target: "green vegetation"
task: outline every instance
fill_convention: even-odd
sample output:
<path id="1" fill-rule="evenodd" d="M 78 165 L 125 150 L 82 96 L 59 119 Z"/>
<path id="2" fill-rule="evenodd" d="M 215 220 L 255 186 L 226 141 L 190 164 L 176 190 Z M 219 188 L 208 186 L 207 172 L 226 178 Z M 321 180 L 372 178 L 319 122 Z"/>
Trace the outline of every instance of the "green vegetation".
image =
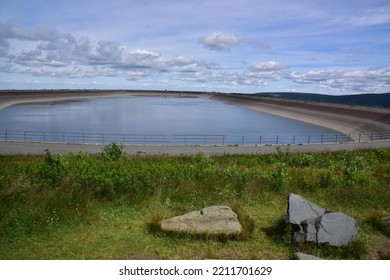
<path id="1" fill-rule="evenodd" d="M 173 157 L 169 156 L 125 156 L 120 145 L 112 144 L 105 147 L 100 154 L 72 153 L 65 155 L 52 155 L 48 149 L 45 156 L 0 155 L 0 259 L 197 259 L 212 258 L 235 259 L 290 259 L 297 250 L 329 259 L 344 259 L 389 258 L 389 224 L 381 219 L 390 216 L 390 149 L 380 149 L 333 153 L 297 153 L 279 150 L 276 154 L 260 155 L 230 155 L 211 157 L 202 155 Z M 292 238 L 292 229 L 284 224 L 288 192 L 296 193 L 325 208 L 343 212 L 355 218 L 360 226 L 359 241 L 347 247 L 337 248 L 307 244 L 296 244 Z M 164 234 L 158 231 L 158 221 L 211 205 L 227 205 L 237 212 L 244 230 L 238 239 L 202 238 Z"/>
<path id="2" fill-rule="evenodd" d="M 102 150 L 101 155 L 104 159 L 109 160 L 117 160 L 124 156 L 123 147 L 122 145 L 116 143 L 112 143 L 112 144 L 104 146 Z"/>

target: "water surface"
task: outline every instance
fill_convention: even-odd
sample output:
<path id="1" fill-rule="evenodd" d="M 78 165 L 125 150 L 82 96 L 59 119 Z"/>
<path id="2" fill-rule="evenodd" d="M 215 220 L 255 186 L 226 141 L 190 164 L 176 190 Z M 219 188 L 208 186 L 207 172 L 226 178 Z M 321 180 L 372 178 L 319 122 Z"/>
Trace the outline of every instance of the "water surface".
<path id="1" fill-rule="evenodd" d="M 94 98 L 70 102 L 60 102 L 40 104 L 21 104 L 8 107 L 0 110 L 0 130 L 60 132 L 143 135 L 162 135 L 166 136 L 179 135 L 222 135 L 227 137 L 223 140 L 234 139 L 252 139 L 256 143 L 278 135 L 280 143 L 285 142 L 284 138 L 303 137 L 310 135 L 336 134 L 337 132 L 329 129 L 252 110 L 242 107 L 206 98 L 158 97 L 136 96 L 121 97 Z"/>

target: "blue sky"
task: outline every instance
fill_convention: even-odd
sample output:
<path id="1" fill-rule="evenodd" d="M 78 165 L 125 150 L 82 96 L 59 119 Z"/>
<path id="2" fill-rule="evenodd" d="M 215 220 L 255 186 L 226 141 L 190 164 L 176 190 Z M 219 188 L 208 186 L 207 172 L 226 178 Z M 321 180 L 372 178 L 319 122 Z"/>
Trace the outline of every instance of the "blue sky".
<path id="1" fill-rule="evenodd" d="M 247 93 L 277 91 L 298 91 L 330 94 L 377 93 L 390 92 L 390 0 L 339 0 L 335 1 L 309 0 L 305 1 L 275 0 L 270 1 L 256 0 L 190 0 L 118 0 L 106 1 L 0 0 L 0 89 L 83 88 L 198 90 Z"/>

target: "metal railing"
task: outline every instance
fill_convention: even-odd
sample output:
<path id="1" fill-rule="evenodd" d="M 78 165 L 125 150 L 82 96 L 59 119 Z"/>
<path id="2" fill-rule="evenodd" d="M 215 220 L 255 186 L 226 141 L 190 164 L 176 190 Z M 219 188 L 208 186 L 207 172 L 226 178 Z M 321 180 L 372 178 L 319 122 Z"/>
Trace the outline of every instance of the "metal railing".
<path id="1" fill-rule="evenodd" d="M 114 142 L 119 144 L 132 145 L 179 145 L 183 146 L 200 145 L 261 145 L 284 144 L 310 144 L 352 142 L 364 142 L 390 139 L 390 132 L 383 132 L 361 133 L 357 135 L 333 134 L 288 135 L 151 135 L 129 134 L 84 133 L 70 132 L 21 131 L 9 130 L 0 130 L 0 141 L 46 142 L 70 143 L 85 144 L 108 144 Z"/>

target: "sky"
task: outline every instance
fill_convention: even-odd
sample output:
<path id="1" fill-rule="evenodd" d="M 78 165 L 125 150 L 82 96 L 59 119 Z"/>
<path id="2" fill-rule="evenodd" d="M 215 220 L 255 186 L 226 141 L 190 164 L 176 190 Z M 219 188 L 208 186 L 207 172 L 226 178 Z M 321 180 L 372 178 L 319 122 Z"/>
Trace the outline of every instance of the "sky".
<path id="1" fill-rule="evenodd" d="M 386 0 L 216 0 L 113 0 L 107 1 L 85 0 L 66 0 L 62 1 L 44 0 L 0 0 L 0 89 L 124 89 L 185 90 L 250 93 L 283 91 L 294 92 L 307 92 L 336 95 L 390 92 L 390 1 Z"/>

